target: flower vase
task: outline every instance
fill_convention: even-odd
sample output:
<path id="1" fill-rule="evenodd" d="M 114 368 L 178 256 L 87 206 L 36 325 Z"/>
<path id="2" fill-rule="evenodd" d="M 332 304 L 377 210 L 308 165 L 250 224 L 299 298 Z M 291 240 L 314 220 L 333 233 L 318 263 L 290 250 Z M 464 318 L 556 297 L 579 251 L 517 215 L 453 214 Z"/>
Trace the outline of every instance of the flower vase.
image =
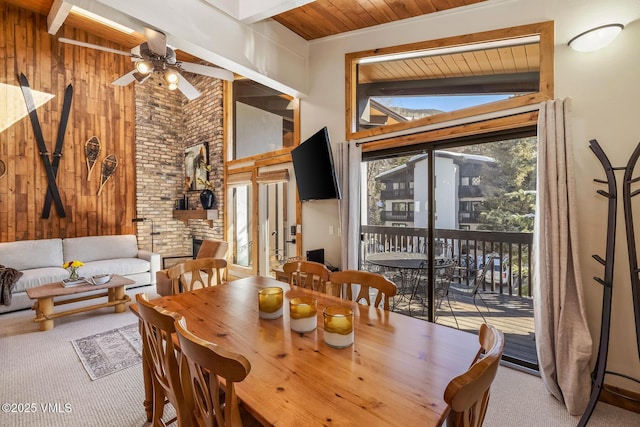
<path id="1" fill-rule="evenodd" d="M 75 280 L 79 279 L 77 268 L 72 268 L 70 269 L 69 280 Z"/>
<path id="2" fill-rule="evenodd" d="M 213 192 L 214 191 L 208 190 L 210 189 L 204 189 L 200 194 L 200 200 L 204 210 L 212 209 L 215 201 L 215 196 Z"/>

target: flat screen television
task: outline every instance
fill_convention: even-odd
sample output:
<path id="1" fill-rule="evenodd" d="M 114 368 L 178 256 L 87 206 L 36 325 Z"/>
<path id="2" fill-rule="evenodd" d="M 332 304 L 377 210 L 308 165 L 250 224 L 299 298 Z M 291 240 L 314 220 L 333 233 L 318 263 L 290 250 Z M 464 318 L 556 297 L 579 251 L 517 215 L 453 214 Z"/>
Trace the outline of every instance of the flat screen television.
<path id="1" fill-rule="evenodd" d="M 298 194 L 301 201 L 329 199 L 341 199 L 340 190 L 337 181 L 331 147 L 327 128 L 324 127 L 291 151 L 292 161 L 297 184 Z"/>

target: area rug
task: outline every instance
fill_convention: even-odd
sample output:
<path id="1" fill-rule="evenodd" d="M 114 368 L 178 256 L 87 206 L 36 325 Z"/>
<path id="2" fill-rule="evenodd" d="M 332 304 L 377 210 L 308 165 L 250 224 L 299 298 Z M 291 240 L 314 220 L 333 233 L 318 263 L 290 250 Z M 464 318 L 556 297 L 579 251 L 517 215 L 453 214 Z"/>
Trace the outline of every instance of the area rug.
<path id="1" fill-rule="evenodd" d="M 92 380 L 95 380 L 132 366 L 141 363 L 141 350 L 142 346 L 138 328 L 138 324 L 133 324 L 100 333 L 83 338 L 71 341 L 84 367 Z"/>

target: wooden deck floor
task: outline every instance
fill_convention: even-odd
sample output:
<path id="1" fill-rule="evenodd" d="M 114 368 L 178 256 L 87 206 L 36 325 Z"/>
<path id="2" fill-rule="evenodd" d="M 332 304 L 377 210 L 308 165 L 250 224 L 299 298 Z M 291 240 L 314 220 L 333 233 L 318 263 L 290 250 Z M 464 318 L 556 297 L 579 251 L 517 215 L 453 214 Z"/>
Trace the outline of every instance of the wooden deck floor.
<path id="1" fill-rule="evenodd" d="M 505 334 L 505 349 L 504 354 L 537 366 L 533 317 L 533 302 L 531 298 L 524 298 L 488 293 L 481 293 L 487 304 L 486 308 L 477 296 L 476 301 L 486 321 L 498 327 Z M 450 299 L 451 305 L 444 299 L 437 313 L 436 323 L 455 328 L 457 319 L 459 329 L 477 334 L 483 320 L 474 305 L 470 296 L 451 293 Z M 410 308 L 406 297 L 398 301 L 395 311 L 425 320 L 427 319 L 426 310 L 423 315 L 423 306 L 421 301 L 411 300 Z M 486 312 L 488 306 L 490 314 Z M 455 320 L 451 312 L 455 313 Z"/>

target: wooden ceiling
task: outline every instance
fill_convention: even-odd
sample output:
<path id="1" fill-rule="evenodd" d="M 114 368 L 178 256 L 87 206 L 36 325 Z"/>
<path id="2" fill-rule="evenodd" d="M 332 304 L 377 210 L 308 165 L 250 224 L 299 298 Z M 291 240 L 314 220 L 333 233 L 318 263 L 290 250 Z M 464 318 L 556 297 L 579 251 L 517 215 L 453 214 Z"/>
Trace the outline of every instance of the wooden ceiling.
<path id="1" fill-rule="evenodd" d="M 481 2 L 487 0 L 316 0 L 305 5 L 274 16 L 273 19 L 307 40 L 311 40 L 418 16 Z M 382 63 L 360 68 L 362 82 L 451 77 L 477 74 L 478 70 L 489 66 L 487 60 L 473 54 L 465 55 L 459 54 L 423 60 L 409 60 L 404 62 Z M 144 35 L 137 33 L 128 35 L 92 21 L 79 15 L 71 14 L 64 23 L 123 47 L 130 49 L 145 41 Z M 502 59 L 504 70 L 521 71 L 523 67 L 527 69 L 535 69 L 537 64 L 530 64 L 530 58 L 537 58 L 536 54 L 529 55 L 529 52 L 497 52 L 484 52 Z M 4 0 L 8 2 L 43 15 L 48 15 L 54 0 Z M 177 51 L 178 60 L 193 62 L 199 62 L 196 57 Z"/>
<path id="2" fill-rule="evenodd" d="M 358 83 L 362 84 L 374 82 L 398 81 L 483 76 L 487 75 L 537 73 L 539 69 L 539 43 L 530 43 L 528 44 L 495 48 L 479 49 L 474 51 L 427 56 L 416 58 L 365 64 L 360 64 L 358 72 Z"/>
<path id="3" fill-rule="evenodd" d="M 307 40 L 310 40 L 409 18 L 481 2 L 487 0 L 316 0 L 303 6 L 288 11 L 273 17 L 276 21 Z M 127 47 L 133 47 L 145 40 L 141 34 L 130 36 L 108 28 L 98 29 L 95 23 L 78 16 L 68 18 L 67 24 L 104 38 Z M 4 0 L 10 3 L 44 15 L 48 15 L 54 0 Z"/>
<path id="4" fill-rule="evenodd" d="M 316 0 L 301 7 L 296 8 L 273 17 L 278 22 L 307 40 L 311 40 L 378 25 L 481 2 L 486 0 Z"/>

